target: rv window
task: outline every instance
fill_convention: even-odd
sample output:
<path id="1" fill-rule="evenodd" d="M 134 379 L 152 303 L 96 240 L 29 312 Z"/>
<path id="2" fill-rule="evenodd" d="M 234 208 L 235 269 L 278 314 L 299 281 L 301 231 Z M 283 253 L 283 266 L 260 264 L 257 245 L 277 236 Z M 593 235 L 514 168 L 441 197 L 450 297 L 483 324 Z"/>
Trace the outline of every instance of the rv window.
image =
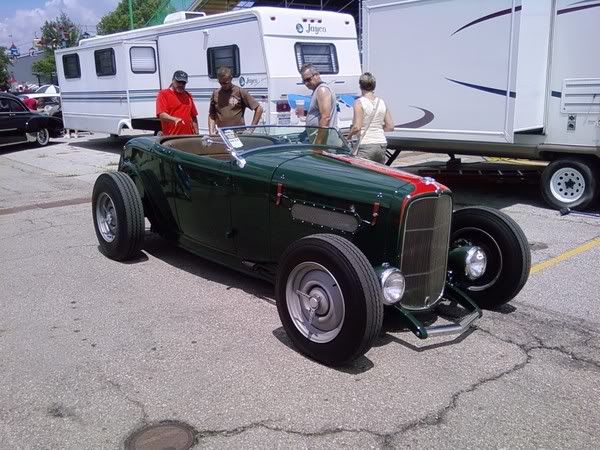
<path id="1" fill-rule="evenodd" d="M 233 77 L 240 77 L 240 68 L 239 49 L 237 45 L 230 45 L 232 46 L 215 47 L 207 49 L 207 58 L 209 78 L 217 78 L 217 71 L 219 67 L 224 66 L 232 68 Z"/>
<path id="2" fill-rule="evenodd" d="M 313 64 L 318 71 L 322 74 L 337 74 L 339 71 L 336 49 L 333 44 L 298 43 L 296 43 L 295 46 L 296 59 L 299 72 L 303 64 Z"/>
<path id="3" fill-rule="evenodd" d="M 150 47 L 130 47 L 130 55 L 131 69 L 133 73 L 152 73 L 156 72 L 156 61 L 154 48 Z"/>
<path id="4" fill-rule="evenodd" d="M 70 78 L 80 78 L 81 76 L 79 58 L 78 54 L 71 54 L 67 55 L 63 55 L 62 59 L 63 61 L 63 66 L 65 78 L 69 79 Z"/>
<path id="5" fill-rule="evenodd" d="M 108 76 L 116 74 L 116 67 L 114 51 L 112 48 L 107 48 L 109 49 L 98 50 L 94 52 L 95 63 L 97 76 Z"/>

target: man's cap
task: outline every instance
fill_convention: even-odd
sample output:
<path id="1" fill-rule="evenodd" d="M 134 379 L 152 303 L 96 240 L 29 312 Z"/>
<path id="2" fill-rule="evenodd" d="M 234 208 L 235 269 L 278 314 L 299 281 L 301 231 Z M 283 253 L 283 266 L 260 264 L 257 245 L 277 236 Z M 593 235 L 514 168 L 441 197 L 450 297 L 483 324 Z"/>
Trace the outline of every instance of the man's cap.
<path id="1" fill-rule="evenodd" d="M 173 80 L 187 83 L 188 81 L 188 74 L 185 72 L 181 70 L 178 70 L 174 72 L 173 76 Z"/>

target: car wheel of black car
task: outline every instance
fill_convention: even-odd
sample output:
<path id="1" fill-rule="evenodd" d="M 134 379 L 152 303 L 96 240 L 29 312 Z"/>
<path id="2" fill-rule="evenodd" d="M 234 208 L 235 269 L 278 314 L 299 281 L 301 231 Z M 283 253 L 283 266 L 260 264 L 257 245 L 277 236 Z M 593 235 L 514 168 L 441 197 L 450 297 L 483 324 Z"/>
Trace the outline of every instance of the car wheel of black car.
<path id="1" fill-rule="evenodd" d="M 33 142 L 38 146 L 45 146 L 49 143 L 50 135 L 49 130 L 45 128 L 41 128 L 38 132 L 32 133 L 27 133 L 28 141 Z"/>
<path id="2" fill-rule="evenodd" d="M 279 316 L 289 337 L 300 350 L 311 358 L 328 365 L 342 365 L 350 362 L 368 351 L 381 328 L 383 316 L 380 288 L 375 272 L 365 255 L 353 244 L 340 236 L 327 234 L 315 234 L 301 239 L 291 244 L 282 256 L 278 271 L 275 289 Z"/>
<path id="3" fill-rule="evenodd" d="M 450 249 L 468 245 L 480 247 L 487 259 L 487 264 L 484 272 L 479 278 L 472 280 L 457 278 L 457 285 L 465 291 L 480 307 L 489 308 L 497 307 L 509 301 L 517 295 L 524 285 L 529 275 L 531 260 L 530 248 L 526 237 L 521 229 L 515 221 L 505 214 L 495 209 L 484 207 L 468 207 L 457 210 L 453 213 L 450 243 Z"/>
<path id="4" fill-rule="evenodd" d="M 120 172 L 108 172 L 100 175 L 96 181 L 93 190 L 92 201 L 93 217 L 95 229 L 102 253 L 112 259 L 120 261 L 130 259 L 138 254 L 142 246 L 145 229 L 142 201 L 133 180 L 127 174 Z"/>
<path id="5" fill-rule="evenodd" d="M 548 204 L 557 209 L 568 207 L 574 209 L 585 209 L 594 199 L 597 187 L 596 169 L 591 162 L 573 158 L 561 159 L 552 162 L 543 170 L 541 181 L 542 196 Z"/>

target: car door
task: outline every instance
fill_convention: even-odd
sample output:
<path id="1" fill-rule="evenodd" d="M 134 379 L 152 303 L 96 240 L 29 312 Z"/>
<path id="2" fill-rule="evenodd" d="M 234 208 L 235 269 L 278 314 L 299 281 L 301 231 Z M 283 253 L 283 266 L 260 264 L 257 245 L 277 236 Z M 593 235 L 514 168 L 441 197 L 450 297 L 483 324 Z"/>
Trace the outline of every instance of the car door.
<path id="1" fill-rule="evenodd" d="M 184 235 L 195 243 L 217 250 L 231 254 L 235 253 L 235 248 L 231 223 L 230 205 L 231 183 L 231 163 L 228 155 L 197 155 L 177 150 L 173 150 L 174 177 L 176 185 L 176 208 L 179 221 L 179 226 Z"/>
<path id="2" fill-rule="evenodd" d="M 0 98 L 0 144 L 8 144 L 22 142 L 26 141 L 25 132 L 26 123 L 29 116 L 28 112 L 24 106 L 19 102 L 13 99 L 4 97 L 5 98 Z"/>

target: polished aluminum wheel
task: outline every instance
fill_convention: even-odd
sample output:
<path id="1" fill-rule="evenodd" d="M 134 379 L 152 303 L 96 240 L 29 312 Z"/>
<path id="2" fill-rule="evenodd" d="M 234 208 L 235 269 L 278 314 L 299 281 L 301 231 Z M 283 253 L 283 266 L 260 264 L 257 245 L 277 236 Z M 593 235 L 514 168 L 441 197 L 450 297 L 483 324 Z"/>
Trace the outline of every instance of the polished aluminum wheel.
<path id="1" fill-rule="evenodd" d="M 345 316 L 345 306 L 343 294 L 336 279 L 324 266 L 314 262 L 304 262 L 299 264 L 290 272 L 286 285 L 286 301 L 289 314 L 295 326 L 302 335 L 311 341 L 317 343 L 326 343 L 332 341 L 339 333 L 343 325 Z"/>
<path id="2" fill-rule="evenodd" d="M 97 227 L 103 239 L 107 242 L 113 242 L 116 236 L 118 223 L 114 203 L 110 196 L 103 191 L 99 196 L 96 205 L 96 217 Z"/>
<path id="3" fill-rule="evenodd" d="M 44 146 L 48 144 L 49 140 L 49 131 L 44 128 L 37 132 L 36 137 L 37 142 L 40 146 Z"/>
<path id="4" fill-rule="evenodd" d="M 550 182 L 550 189 L 553 196 L 558 200 L 564 203 L 571 203 L 580 199 L 585 194 L 586 186 L 584 175 L 577 169 L 567 167 L 557 170 L 552 176 Z"/>

